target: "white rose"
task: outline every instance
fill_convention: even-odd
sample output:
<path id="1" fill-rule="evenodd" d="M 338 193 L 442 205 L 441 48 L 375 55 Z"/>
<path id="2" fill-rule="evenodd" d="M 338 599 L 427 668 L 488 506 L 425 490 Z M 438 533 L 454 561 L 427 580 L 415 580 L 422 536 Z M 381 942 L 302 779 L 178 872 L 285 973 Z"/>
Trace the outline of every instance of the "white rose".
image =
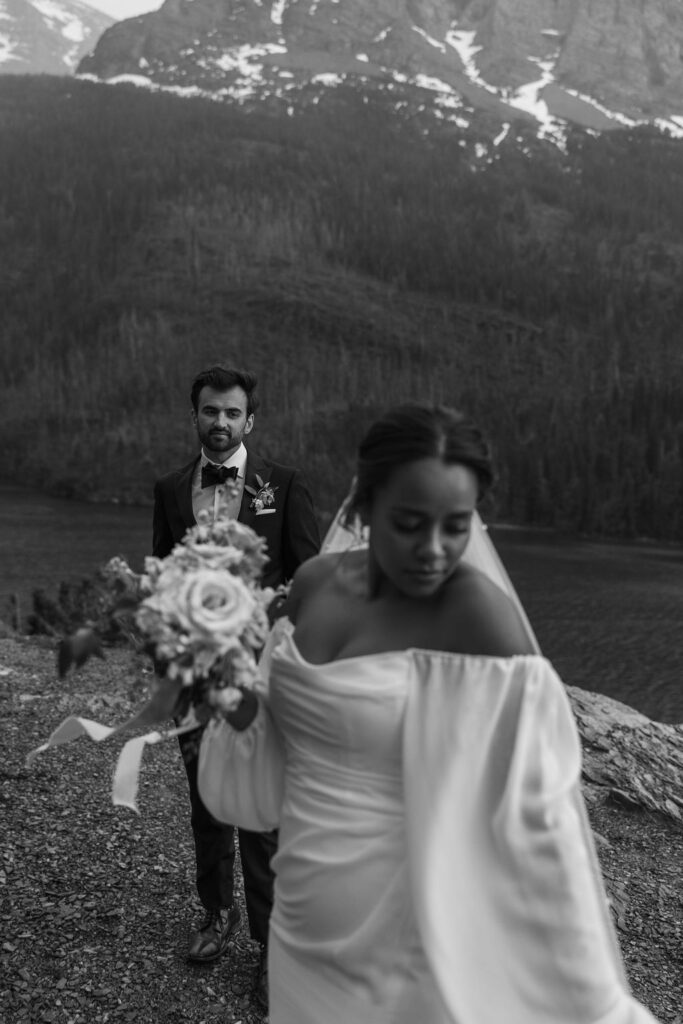
<path id="1" fill-rule="evenodd" d="M 210 638 L 219 649 L 228 650 L 250 621 L 257 604 L 251 592 L 241 579 L 226 572 L 209 569 L 203 569 L 183 576 L 175 593 L 165 595 L 164 607 L 173 606 L 175 616 L 180 626 L 190 637 L 191 641 L 195 639 L 200 643 Z"/>

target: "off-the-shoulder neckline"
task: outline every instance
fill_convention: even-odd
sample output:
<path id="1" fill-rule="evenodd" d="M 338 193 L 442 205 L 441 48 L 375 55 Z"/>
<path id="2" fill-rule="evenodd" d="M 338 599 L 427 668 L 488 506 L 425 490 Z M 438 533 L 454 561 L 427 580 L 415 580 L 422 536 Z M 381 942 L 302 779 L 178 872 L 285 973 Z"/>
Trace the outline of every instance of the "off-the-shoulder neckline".
<path id="1" fill-rule="evenodd" d="M 386 659 L 404 656 L 423 655 L 441 659 L 467 662 L 504 663 L 537 661 L 545 663 L 547 659 L 541 654 L 532 653 L 507 656 L 500 656 L 443 651 L 426 648 L 413 647 L 353 655 L 318 663 L 308 660 L 302 653 L 294 637 L 294 625 L 288 617 L 284 616 L 277 620 L 276 626 L 283 625 L 279 628 L 288 638 L 292 648 L 298 660 L 305 666 L 309 668 L 318 669 L 372 659 Z"/>

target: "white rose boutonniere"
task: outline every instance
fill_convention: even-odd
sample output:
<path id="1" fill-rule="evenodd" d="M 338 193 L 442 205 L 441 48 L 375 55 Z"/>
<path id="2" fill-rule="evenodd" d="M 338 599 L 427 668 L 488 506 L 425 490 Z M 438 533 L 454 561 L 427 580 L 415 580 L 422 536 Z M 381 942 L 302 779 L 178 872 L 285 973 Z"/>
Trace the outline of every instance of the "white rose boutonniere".
<path id="1" fill-rule="evenodd" d="M 274 511 L 275 491 L 279 488 L 271 486 L 270 482 L 264 482 L 262 478 L 257 474 L 256 479 L 259 488 L 258 490 L 248 485 L 244 485 L 247 492 L 253 495 L 250 508 L 258 514 L 266 510 Z"/>

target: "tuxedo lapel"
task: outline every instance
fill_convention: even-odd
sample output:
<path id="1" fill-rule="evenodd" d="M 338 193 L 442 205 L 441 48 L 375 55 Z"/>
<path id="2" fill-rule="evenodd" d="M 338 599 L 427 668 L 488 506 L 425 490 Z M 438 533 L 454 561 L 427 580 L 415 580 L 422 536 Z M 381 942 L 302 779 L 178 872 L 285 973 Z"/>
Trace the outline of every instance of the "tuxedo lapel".
<path id="1" fill-rule="evenodd" d="M 194 516 L 192 502 L 192 481 L 195 468 L 199 459 L 199 455 L 196 459 L 180 470 L 174 484 L 174 488 L 180 514 L 185 528 L 188 529 L 197 524 Z"/>

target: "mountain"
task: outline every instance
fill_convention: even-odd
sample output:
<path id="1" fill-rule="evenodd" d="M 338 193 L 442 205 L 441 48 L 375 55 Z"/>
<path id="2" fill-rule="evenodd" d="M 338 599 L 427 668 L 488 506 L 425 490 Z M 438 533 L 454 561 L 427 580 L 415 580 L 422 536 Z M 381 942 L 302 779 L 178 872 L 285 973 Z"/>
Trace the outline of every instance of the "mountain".
<path id="1" fill-rule="evenodd" d="M 330 514 L 339 506 L 353 472 L 353 448 L 378 409 L 413 397 L 463 407 L 487 427 L 500 474 L 487 518 L 605 535 L 683 540 L 681 400 L 683 292 L 683 145 L 652 127 L 596 133 L 569 126 L 564 147 L 512 130 L 495 148 L 480 142 L 474 129 L 395 109 L 394 96 L 348 85 L 329 89 L 285 116 L 267 104 L 246 105 L 74 78 L 0 75 L 0 308 L 0 479 L 21 481 L 91 500 L 147 501 L 160 466 L 180 464 L 192 442 L 185 408 L 187 383 L 200 366 L 226 360 L 255 369 L 264 397 L 258 444 L 274 459 L 305 466 L 320 509 Z M 27 410 L 41 409 L 27 431 Z"/>
<path id="2" fill-rule="evenodd" d="M 81 58 L 92 49 L 94 42 L 113 22 L 112 18 L 77 0 L 0 0 L 0 74 L 72 74 Z"/>
<path id="3" fill-rule="evenodd" d="M 558 117 L 596 130 L 657 119 L 676 132 L 683 127 L 683 22 L 679 0 L 493 0 L 167 0 L 157 12 L 115 24 L 103 34 L 92 53 L 81 61 L 78 71 L 104 81 L 132 76 L 141 84 L 205 91 L 237 98 L 263 97 L 294 98 L 302 87 L 361 80 L 398 93 L 415 88 L 445 116 L 467 118 L 472 109 L 488 113 L 500 126 L 513 120 L 539 122 L 551 133 Z"/>

